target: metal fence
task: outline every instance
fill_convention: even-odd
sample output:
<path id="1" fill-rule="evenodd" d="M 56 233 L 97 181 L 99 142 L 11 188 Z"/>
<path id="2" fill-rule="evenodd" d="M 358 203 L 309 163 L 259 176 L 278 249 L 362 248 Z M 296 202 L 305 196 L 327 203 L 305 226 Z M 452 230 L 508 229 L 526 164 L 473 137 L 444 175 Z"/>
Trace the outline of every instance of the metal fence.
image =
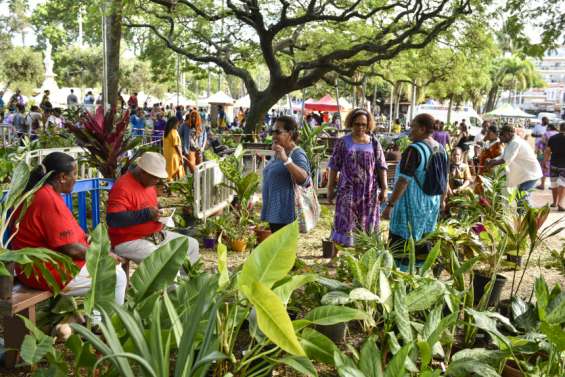
<path id="1" fill-rule="evenodd" d="M 18 140 L 17 133 L 15 129 L 12 125 L 3 123 L 1 124 L 0 125 L 0 137 L 2 141 L 2 147 L 4 148 L 17 144 Z"/>

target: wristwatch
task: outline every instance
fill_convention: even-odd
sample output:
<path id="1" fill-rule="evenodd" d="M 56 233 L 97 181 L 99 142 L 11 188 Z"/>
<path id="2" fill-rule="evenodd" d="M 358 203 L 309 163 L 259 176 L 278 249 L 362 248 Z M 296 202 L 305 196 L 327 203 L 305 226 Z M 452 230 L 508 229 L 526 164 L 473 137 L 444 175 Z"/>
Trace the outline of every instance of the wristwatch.
<path id="1" fill-rule="evenodd" d="M 293 163 L 293 161 L 291 157 L 288 157 L 286 162 L 283 163 L 284 166 L 286 166 L 292 163 Z"/>

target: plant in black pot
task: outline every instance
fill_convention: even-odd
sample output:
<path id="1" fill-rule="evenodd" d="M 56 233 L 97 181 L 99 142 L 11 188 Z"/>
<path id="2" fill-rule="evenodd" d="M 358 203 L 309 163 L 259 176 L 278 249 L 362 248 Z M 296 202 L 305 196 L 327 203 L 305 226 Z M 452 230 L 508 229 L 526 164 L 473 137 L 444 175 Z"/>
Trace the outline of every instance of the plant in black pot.
<path id="1" fill-rule="evenodd" d="M 475 249 L 478 254 L 480 264 L 473 272 L 473 285 L 474 305 L 481 310 L 487 309 L 485 307 L 497 306 L 504 286 L 508 278 L 499 273 L 503 261 L 505 257 L 509 240 L 509 236 L 493 223 L 486 223 L 478 235 L 483 247 Z"/>

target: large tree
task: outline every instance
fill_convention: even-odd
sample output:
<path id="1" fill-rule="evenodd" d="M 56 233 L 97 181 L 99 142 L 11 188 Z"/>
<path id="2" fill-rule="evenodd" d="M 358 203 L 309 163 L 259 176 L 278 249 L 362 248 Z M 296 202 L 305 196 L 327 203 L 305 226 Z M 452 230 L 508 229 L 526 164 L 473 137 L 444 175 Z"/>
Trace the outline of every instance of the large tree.
<path id="1" fill-rule="evenodd" d="M 228 74 L 239 77 L 244 83 L 251 100 L 251 106 L 246 127 L 247 132 L 255 131 L 263 114 L 282 97 L 291 92 L 305 88 L 333 74 L 352 76 L 360 68 L 370 66 L 377 62 L 393 58 L 405 50 L 422 48 L 448 29 L 459 18 L 468 14 L 482 2 L 471 0 L 414 0 L 410 1 L 384 0 L 347 0 L 270 1 L 264 0 L 226 1 L 194 0 L 135 0 L 136 12 L 129 12 L 124 24 L 131 27 L 149 29 L 170 49 L 196 62 L 216 64 Z M 269 70 L 269 81 L 261 88 L 249 69 L 261 63 Z"/>

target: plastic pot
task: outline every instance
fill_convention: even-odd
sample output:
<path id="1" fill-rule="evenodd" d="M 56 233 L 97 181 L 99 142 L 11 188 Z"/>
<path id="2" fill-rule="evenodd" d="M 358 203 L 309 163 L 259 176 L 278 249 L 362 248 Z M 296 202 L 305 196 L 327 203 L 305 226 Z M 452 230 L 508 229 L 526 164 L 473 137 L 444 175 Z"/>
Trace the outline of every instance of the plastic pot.
<path id="1" fill-rule="evenodd" d="M 14 265 L 15 264 L 11 263 L 6 265 L 6 267 L 11 274 L 10 276 L 0 276 L 0 300 L 7 300 L 11 299 L 12 295 L 13 286 L 14 280 L 13 273 Z"/>
<path id="2" fill-rule="evenodd" d="M 522 256 L 517 255 L 513 255 L 507 254 L 506 257 L 507 261 L 514 263 L 517 266 L 521 266 L 522 264 Z"/>
<path id="3" fill-rule="evenodd" d="M 322 326 L 316 326 L 316 329 L 321 333 L 325 335 L 335 343 L 342 343 L 345 339 L 345 335 L 347 328 L 347 323 L 343 322 L 345 323 L 340 323 L 332 325 Z"/>
<path id="4" fill-rule="evenodd" d="M 247 241 L 244 239 L 238 239 L 234 240 L 231 240 L 230 243 L 232 250 L 236 252 L 243 252 L 246 250 L 247 246 Z"/>
<path id="5" fill-rule="evenodd" d="M 260 243 L 270 236 L 272 233 L 270 229 L 256 228 L 255 231 L 257 242 Z"/>
<path id="6" fill-rule="evenodd" d="M 476 271 L 473 279 L 474 297 L 474 304 L 477 305 L 481 299 L 484 294 L 486 286 L 491 279 L 491 276 L 487 276 L 477 272 Z M 507 281 L 507 278 L 500 274 L 497 274 L 494 286 L 491 291 L 491 294 L 488 300 L 488 307 L 497 307 L 500 300 L 501 293 L 503 288 Z"/>
<path id="7" fill-rule="evenodd" d="M 333 258 L 337 256 L 337 251 L 334 242 L 330 240 L 326 239 L 327 240 L 322 240 L 323 258 Z"/>
<path id="8" fill-rule="evenodd" d="M 217 243 L 217 239 L 212 237 L 203 237 L 203 244 L 204 248 L 209 249 L 213 249 L 215 248 Z"/>
<path id="9" fill-rule="evenodd" d="M 524 375 L 517 367 L 513 360 L 508 360 L 505 365 L 502 372 L 501 376 L 504 377 L 524 377 Z"/>

